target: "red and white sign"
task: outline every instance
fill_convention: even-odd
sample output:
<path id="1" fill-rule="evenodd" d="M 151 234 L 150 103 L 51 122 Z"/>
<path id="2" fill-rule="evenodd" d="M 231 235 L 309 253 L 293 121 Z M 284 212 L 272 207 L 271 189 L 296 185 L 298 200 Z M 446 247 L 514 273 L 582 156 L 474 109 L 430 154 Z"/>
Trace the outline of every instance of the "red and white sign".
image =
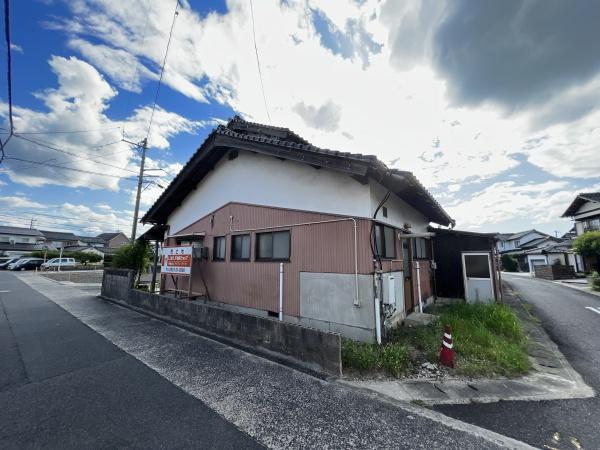
<path id="1" fill-rule="evenodd" d="M 170 274 L 189 275 L 191 274 L 192 260 L 192 254 L 193 250 L 192 246 L 179 246 L 175 247 L 164 247 L 161 263 L 161 274 Z"/>

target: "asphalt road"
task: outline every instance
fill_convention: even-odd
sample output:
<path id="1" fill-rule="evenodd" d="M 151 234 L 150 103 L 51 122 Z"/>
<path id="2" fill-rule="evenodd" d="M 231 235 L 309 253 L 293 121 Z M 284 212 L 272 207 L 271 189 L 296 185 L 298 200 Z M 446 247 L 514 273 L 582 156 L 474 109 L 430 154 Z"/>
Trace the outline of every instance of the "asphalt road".
<path id="1" fill-rule="evenodd" d="M 8 272 L 0 272 L 0 448 L 163 448 L 263 448 L 256 441 L 227 421 L 203 403 L 180 389 L 85 325 L 63 309 L 34 290 Z"/>
<path id="2" fill-rule="evenodd" d="M 521 448 L 521 443 L 418 406 L 383 401 L 374 395 L 356 391 L 337 383 L 324 380 L 242 351 L 109 302 L 73 287 L 60 284 L 33 274 L 20 275 L 27 284 L 119 348 L 183 391 L 189 394 L 260 443 L 271 448 L 290 449 L 319 448 L 358 448 L 456 449 Z M 63 405 L 74 413 L 86 410 L 72 392 L 73 404 L 68 400 Z M 151 423 L 147 432 L 157 437 L 156 444 L 170 444 L 170 433 L 160 440 L 160 429 L 154 431 Z M 124 408 L 117 398 L 113 405 L 105 409 L 108 415 L 113 408 Z M 230 438 L 215 425 L 214 430 L 225 442 Z M 159 408 L 150 401 L 144 408 L 153 410 Z M 137 377 L 123 372 L 122 377 Z M 199 419 L 191 419 L 197 428 Z M 178 412 L 185 421 L 185 413 Z M 4 417 L 0 412 L 0 425 Z M 171 424 L 161 428 L 169 430 Z"/>
<path id="3" fill-rule="evenodd" d="M 491 404 L 439 406 L 437 410 L 455 418 L 516 438 L 537 447 L 564 449 L 600 449 L 600 397 L 596 398 L 532 402 L 503 402 Z M 542 325 L 574 368 L 580 373 L 586 383 L 600 393 L 600 314 L 589 308 L 596 308 L 600 313 L 600 297 L 547 281 L 518 276 L 503 275 L 505 280 L 523 300 L 533 306 L 533 313 L 542 321 Z"/>

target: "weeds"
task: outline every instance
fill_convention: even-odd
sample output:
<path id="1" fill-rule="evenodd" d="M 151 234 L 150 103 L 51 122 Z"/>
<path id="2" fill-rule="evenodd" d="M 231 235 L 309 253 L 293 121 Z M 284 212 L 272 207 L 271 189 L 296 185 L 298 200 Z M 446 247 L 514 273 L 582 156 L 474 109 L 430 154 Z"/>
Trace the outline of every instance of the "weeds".
<path id="1" fill-rule="evenodd" d="M 530 370 L 530 363 L 525 350 L 527 341 L 516 316 L 508 306 L 496 304 L 467 304 L 463 303 L 432 308 L 432 312 L 439 315 L 438 321 L 430 326 L 410 328 L 401 327 L 391 330 L 388 336 L 388 342 L 383 346 L 346 340 L 343 345 L 342 358 L 344 366 L 361 372 L 382 371 L 391 376 L 398 377 L 413 370 L 426 361 L 437 363 L 441 342 L 443 324 L 449 324 L 452 328 L 456 360 L 456 373 L 475 376 L 513 376 L 522 374 Z"/>

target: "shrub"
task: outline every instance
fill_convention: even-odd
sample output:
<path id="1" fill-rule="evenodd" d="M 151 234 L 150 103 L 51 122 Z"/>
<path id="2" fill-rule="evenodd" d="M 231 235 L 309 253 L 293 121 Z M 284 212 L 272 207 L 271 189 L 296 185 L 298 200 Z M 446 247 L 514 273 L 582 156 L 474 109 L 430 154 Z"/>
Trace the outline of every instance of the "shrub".
<path id="1" fill-rule="evenodd" d="M 582 234 L 575 239 L 573 243 L 573 248 L 574 252 L 583 256 L 592 257 L 597 256 L 595 257 L 600 257 L 600 231 L 591 231 Z"/>
<path id="2" fill-rule="evenodd" d="M 596 291 L 600 291 L 600 274 L 595 271 L 590 275 L 589 280 L 591 289 Z"/>
<path id="3" fill-rule="evenodd" d="M 130 269 L 135 271 L 138 277 L 147 268 L 151 261 L 152 254 L 146 241 L 137 240 L 132 244 L 127 244 L 120 247 L 114 255 L 112 259 L 112 267 Z"/>
<path id="4" fill-rule="evenodd" d="M 501 263 L 502 269 L 508 272 L 517 272 L 518 268 L 518 266 L 517 262 L 514 257 L 511 256 L 511 255 L 505 254 L 501 256 Z"/>

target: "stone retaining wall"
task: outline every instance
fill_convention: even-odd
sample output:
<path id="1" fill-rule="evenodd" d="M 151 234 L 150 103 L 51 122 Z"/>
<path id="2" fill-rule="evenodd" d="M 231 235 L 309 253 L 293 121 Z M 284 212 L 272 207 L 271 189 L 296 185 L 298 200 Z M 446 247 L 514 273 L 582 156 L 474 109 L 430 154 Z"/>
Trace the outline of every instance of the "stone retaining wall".
<path id="1" fill-rule="evenodd" d="M 341 336 L 337 333 L 327 332 L 274 319 L 245 314 L 224 308 L 185 299 L 179 299 L 133 289 L 133 274 L 128 271 L 115 272 L 115 269 L 106 270 L 102 288 L 102 296 L 119 301 L 164 317 L 187 323 L 232 342 L 240 346 L 249 348 L 268 357 L 279 356 L 305 367 L 337 376 L 341 375 Z"/>

